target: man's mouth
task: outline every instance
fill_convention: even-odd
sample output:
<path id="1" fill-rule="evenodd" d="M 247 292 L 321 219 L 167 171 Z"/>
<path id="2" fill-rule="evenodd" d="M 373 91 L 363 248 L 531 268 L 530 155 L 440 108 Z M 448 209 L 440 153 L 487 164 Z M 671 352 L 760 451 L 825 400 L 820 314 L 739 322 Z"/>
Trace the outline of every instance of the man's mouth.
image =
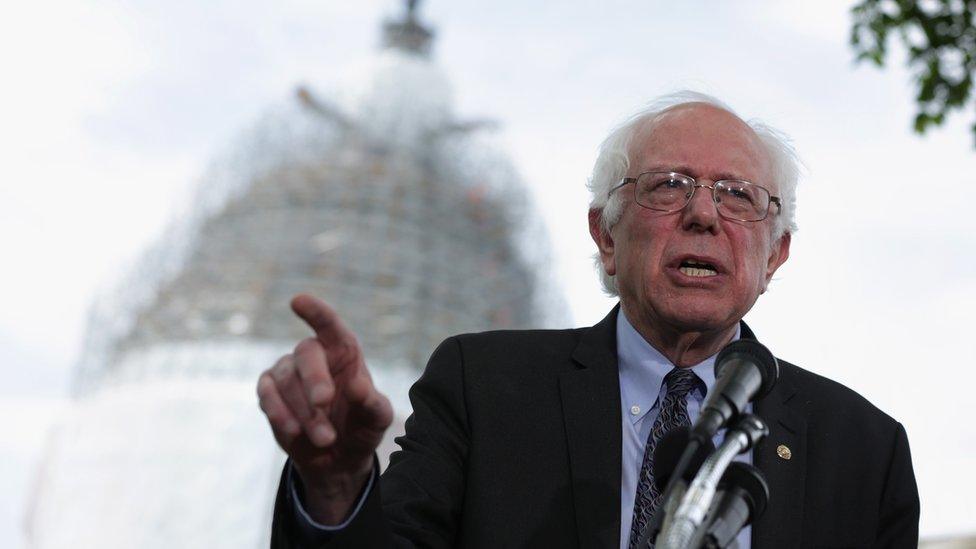
<path id="1" fill-rule="evenodd" d="M 688 276 L 695 277 L 707 277 L 716 276 L 718 272 L 717 268 L 713 265 L 709 263 L 700 262 L 692 260 L 686 260 L 681 262 L 679 267 L 679 271 Z"/>

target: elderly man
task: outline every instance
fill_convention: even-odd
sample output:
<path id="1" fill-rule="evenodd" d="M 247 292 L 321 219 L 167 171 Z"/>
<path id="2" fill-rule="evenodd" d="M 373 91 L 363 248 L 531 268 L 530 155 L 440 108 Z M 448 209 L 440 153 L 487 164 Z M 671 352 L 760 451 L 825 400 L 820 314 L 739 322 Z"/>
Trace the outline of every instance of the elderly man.
<path id="1" fill-rule="evenodd" d="M 755 337 L 742 320 L 789 254 L 797 169 L 791 148 L 776 132 L 758 123 L 746 123 L 711 97 L 687 93 L 662 99 L 618 128 L 604 142 L 594 170 L 589 223 L 605 288 L 620 296 L 620 305 L 594 327 L 573 330 L 492 332 L 451 337 L 438 348 L 411 393 L 414 412 L 383 477 L 377 475 L 374 451 L 393 415 L 388 400 L 373 387 L 356 340 L 330 308 L 312 296 L 296 296 L 291 307 L 316 333 L 259 378 L 258 395 L 278 442 L 289 455 L 276 506 L 272 547 L 333 546 L 522 547 L 632 547 L 661 500 L 651 481 L 653 447 L 666 430 L 693 422 L 714 379 L 712 371 L 717 351 L 734 339 Z M 739 542 L 756 547 L 913 547 L 917 544 L 918 499 L 905 432 L 902 426 L 849 389 L 781 360 L 781 378 L 772 392 L 752 405 L 770 426 L 770 436 L 747 457 L 764 472 L 771 489 L 769 508 L 758 523 L 740 533 Z"/>

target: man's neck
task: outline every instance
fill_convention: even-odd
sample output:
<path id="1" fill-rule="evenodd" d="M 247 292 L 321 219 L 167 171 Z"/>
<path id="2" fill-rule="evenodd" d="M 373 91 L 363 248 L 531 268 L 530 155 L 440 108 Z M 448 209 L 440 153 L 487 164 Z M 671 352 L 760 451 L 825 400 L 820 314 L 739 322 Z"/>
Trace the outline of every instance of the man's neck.
<path id="1" fill-rule="evenodd" d="M 674 365 L 680 367 L 689 367 L 695 365 L 716 354 L 735 337 L 737 324 L 713 330 L 688 331 L 661 323 L 650 323 L 641 318 L 637 318 L 624 307 L 623 311 L 631 325 L 649 344 L 660 352 Z"/>

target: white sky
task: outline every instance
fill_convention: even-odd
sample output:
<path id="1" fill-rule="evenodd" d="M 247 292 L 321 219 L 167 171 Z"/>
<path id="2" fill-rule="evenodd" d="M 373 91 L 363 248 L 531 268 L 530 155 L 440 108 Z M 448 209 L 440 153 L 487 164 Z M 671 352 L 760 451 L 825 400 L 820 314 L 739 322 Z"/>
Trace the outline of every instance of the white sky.
<path id="1" fill-rule="evenodd" d="M 922 532 L 929 535 L 976 531 L 967 495 L 976 486 L 972 455 L 976 448 L 976 400 L 962 396 L 976 381 L 973 354 L 964 332 L 976 301 L 976 241 L 968 227 L 976 197 L 976 156 L 966 112 L 924 139 L 910 133 L 913 94 L 899 49 L 886 71 L 855 65 L 847 40 L 849 2 L 669 2 L 657 1 L 551 2 L 530 8 L 518 1 L 431 0 L 421 5 L 421 17 L 439 30 L 434 54 L 454 83 L 457 109 L 462 117 L 490 117 L 503 123 L 499 136 L 540 204 L 555 248 L 556 263 L 573 315 L 565 325 L 593 324 L 613 305 L 599 292 L 585 220 L 588 197 L 584 186 L 599 142 L 616 121 L 655 95 L 687 87 L 719 96 L 746 117 L 759 117 L 792 135 L 809 171 L 799 190 L 798 224 L 790 259 L 747 320 L 767 345 L 785 359 L 848 384 L 907 426 L 923 505 Z M 0 539 L 15 539 L 23 496 L 46 426 L 57 413 L 82 336 L 86 308 L 95 289 L 108 283 L 162 228 L 213 156 L 271 105 L 287 99 L 298 82 L 331 89 L 376 49 L 380 16 L 400 13 L 396 1 L 123 1 L 24 3 L 6 9 L 0 24 L 0 166 L 0 247 L 6 259 L 0 281 L 0 483 L 16 487 L 0 498 Z"/>

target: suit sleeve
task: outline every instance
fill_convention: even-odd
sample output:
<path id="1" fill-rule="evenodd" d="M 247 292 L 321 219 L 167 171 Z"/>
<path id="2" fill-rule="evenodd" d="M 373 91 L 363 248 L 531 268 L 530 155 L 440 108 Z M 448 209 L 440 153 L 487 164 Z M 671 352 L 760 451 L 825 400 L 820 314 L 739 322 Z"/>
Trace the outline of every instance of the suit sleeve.
<path id="1" fill-rule="evenodd" d="M 898 423 L 892 450 L 892 457 L 888 470 L 887 479 L 882 497 L 879 527 L 875 547 L 895 548 L 915 548 L 918 544 L 918 531 L 920 508 L 917 487 L 914 475 L 909 447 L 906 433 L 902 425 Z"/>
<path id="2" fill-rule="evenodd" d="M 423 374 L 409 391 L 413 412 L 406 422 L 405 435 L 395 439 L 402 449 L 392 455 L 387 469 L 369 493 L 360 511 L 345 529 L 338 531 L 323 547 L 387 548 L 392 547 L 454 547 L 456 543 L 464 494 L 464 471 L 469 445 L 469 429 L 464 394 L 464 366 L 460 343 L 455 337 L 441 344 L 432 356 Z M 272 530 L 271 549 L 295 549 L 299 548 L 293 506 L 289 497 L 286 483 L 282 481 L 276 502 Z"/>

